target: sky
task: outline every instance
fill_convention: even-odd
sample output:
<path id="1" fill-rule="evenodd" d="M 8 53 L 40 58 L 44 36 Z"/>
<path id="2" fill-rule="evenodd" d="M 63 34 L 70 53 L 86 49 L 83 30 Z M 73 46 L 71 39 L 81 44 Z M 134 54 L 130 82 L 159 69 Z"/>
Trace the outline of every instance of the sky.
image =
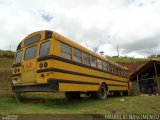
<path id="1" fill-rule="evenodd" d="M 104 50 L 104 54 L 110 56 L 117 56 L 117 45 L 118 47 L 120 56 L 126 56 L 130 57 L 143 58 L 155 54 L 160 54 L 160 0 L 0 0 L 0 49 L 9 50 L 11 44 L 11 50 L 15 51 L 18 44 L 22 39 L 31 33 L 41 30 L 51 30 L 57 32 L 86 47 L 98 53 Z"/>

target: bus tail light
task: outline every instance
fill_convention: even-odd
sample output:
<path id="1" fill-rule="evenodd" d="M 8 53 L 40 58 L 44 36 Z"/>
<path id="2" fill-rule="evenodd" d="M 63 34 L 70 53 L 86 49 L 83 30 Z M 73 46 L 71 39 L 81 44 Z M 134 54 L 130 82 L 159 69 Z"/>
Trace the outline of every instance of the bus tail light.
<path id="1" fill-rule="evenodd" d="M 48 63 L 46 61 L 44 64 L 45 69 L 46 68 L 48 67 Z"/>
<path id="2" fill-rule="evenodd" d="M 43 67 L 43 63 L 40 63 L 39 66 L 40 69 L 44 68 Z"/>

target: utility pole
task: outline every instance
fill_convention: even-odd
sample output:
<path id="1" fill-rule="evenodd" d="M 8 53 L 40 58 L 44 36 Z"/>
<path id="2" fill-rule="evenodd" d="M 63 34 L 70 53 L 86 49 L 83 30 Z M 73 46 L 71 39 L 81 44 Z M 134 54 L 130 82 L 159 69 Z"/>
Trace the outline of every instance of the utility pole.
<path id="1" fill-rule="evenodd" d="M 118 58 L 119 56 L 119 49 L 117 44 L 117 48 Z"/>

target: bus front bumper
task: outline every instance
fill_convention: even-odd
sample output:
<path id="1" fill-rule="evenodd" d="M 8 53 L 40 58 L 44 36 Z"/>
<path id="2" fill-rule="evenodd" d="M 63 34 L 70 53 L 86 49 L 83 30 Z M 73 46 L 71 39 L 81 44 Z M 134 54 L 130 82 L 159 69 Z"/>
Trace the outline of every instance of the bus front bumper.
<path id="1" fill-rule="evenodd" d="M 19 92 L 58 92 L 58 84 L 54 83 L 56 84 L 52 84 L 46 83 L 48 84 L 39 84 L 27 85 L 13 86 L 12 87 L 12 92 L 18 93 Z"/>

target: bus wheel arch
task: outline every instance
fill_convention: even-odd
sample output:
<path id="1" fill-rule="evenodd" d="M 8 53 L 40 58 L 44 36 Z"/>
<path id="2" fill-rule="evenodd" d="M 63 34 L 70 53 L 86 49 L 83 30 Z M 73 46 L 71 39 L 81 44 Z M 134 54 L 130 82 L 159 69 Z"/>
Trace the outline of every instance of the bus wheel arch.
<path id="1" fill-rule="evenodd" d="M 102 92 L 102 96 L 99 97 L 99 99 L 103 99 L 107 98 L 108 87 L 106 83 L 104 82 L 103 81 L 100 85 L 99 90 L 99 92 Z"/>
<path id="2" fill-rule="evenodd" d="M 108 87 L 106 83 L 104 82 L 103 81 L 100 85 L 100 87 L 103 83 L 105 86 L 107 91 L 108 91 Z"/>
<path id="3" fill-rule="evenodd" d="M 99 86 L 99 87 L 98 91 L 94 92 L 92 92 L 91 97 L 95 99 L 103 99 L 107 98 L 107 94 L 108 88 L 106 84 L 107 83 L 102 82 Z"/>

